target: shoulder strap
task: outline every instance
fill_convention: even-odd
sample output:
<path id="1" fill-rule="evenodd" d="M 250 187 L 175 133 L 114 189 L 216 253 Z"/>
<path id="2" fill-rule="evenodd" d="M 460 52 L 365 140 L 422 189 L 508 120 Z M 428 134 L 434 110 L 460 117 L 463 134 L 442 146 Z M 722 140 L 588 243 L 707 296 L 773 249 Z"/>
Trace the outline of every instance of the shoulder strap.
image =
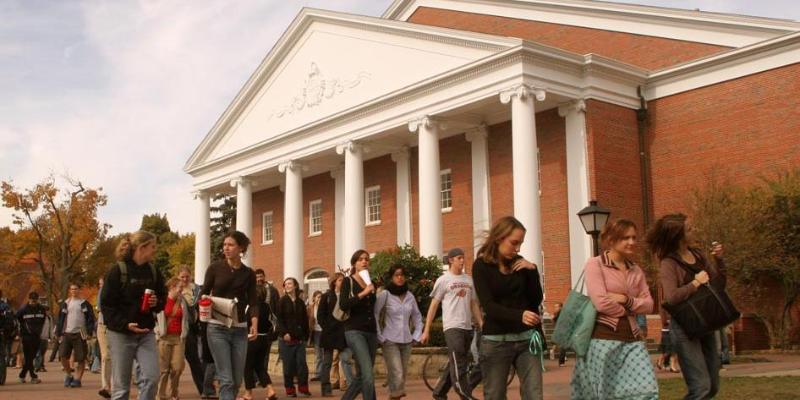
<path id="1" fill-rule="evenodd" d="M 124 288 L 127 286 L 128 281 L 128 277 L 127 264 L 123 261 L 118 261 L 118 263 L 117 264 L 120 270 L 120 279 L 121 287 Z"/>

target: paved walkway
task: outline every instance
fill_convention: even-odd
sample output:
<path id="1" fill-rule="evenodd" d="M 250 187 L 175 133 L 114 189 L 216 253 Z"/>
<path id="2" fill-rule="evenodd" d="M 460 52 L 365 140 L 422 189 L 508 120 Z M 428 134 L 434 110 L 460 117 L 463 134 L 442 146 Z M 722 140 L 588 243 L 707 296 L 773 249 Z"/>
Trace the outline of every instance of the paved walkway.
<path id="1" fill-rule="evenodd" d="M 99 375 L 86 373 L 83 380 L 83 388 L 69 389 L 63 387 L 63 375 L 58 364 L 49 362 L 46 366 L 49 372 L 39 374 L 44 383 L 35 385 L 28 383 L 22 384 L 17 381 L 19 369 L 9 369 L 6 386 L 0 386 L 0 400 L 21 400 L 25 399 L 48 400 L 69 400 L 100 399 L 96 392 L 99 388 Z M 737 363 L 729 366 L 722 372 L 722 376 L 780 376 L 785 375 L 800 376 L 800 355 L 754 355 L 747 358 L 766 360 L 769 362 L 757 362 Z M 569 382 L 574 360 L 568 360 L 567 366 L 559 368 L 555 362 L 548 360 L 544 377 L 545 387 L 545 399 L 551 400 L 569 399 Z M 420 379 L 407 384 L 408 400 L 420 400 L 430 398 L 430 393 Z M 187 368 L 182 377 L 181 390 L 181 400 L 199 399 L 191 381 L 191 377 Z M 657 372 L 658 379 L 679 379 L 681 374 L 663 372 Z M 509 399 L 519 399 L 516 379 L 509 390 Z M 386 388 L 378 387 L 378 398 L 387 398 Z M 319 398 L 319 384 L 312 385 L 312 393 L 316 394 L 315 398 Z M 263 400 L 265 397 L 263 392 L 257 392 L 256 399 Z M 280 376 L 273 376 L 276 382 L 281 382 Z M 481 394 L 476 390 L 475 397 L 482 398 Z M 283 388 L 276 387 L 281 393 Z M 450 399 L 457 399 L 452 394 Z M 342 392 L 336 392 L 339 397 Z"/>

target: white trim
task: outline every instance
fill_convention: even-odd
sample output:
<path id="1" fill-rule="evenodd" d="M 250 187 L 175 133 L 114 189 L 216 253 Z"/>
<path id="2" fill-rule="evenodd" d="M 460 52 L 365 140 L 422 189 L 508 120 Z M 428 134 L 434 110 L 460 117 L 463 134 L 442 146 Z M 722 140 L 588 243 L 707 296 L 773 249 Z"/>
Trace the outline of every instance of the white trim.
<path id="1" fill-rule="evenodd" d="M 382 209 L 381 211 L 382 203 L 380 193 L 381 189 L 380 185 L 376 185 L 365 188 L 364 192 L 365 208 L 364 206 L 365 218 L 365 226 L 373 226 L 381 224 L 381 218 L 371 221 L 370 218 L 369 207 L 370 209 L 369 196 L 370 192 L 378 191 L 379 195 L 379 200 L 377 205 L 379 217 L 382 217 Z"/>
<path id="2" fill-rule="evenodd" d="M 262 229 L 261 236 L 262 240 L 261 245 L 269 245 L 273 244 L 274 240 L 274 223 L 273 221 L 274 215 L 273 211 L 269 211 L 262 213 Z M 266 226 L 265 219 L 268 215 L 270 218 L 270 233 L 273 238 L 269 240 L 265 240 Z"/>
<path id="3" fill-rule="evenodd" d="M 323 233 L 322 226 L 322 202 L 321 198 L 316 200 L 310 201 L 308 206 L 309 214 L 308 224 L 309 237 L 319 236 Z M 318 204 L 320 208 L 320 231 L 313 231 L 313 207 Z"/>
<path id="4" fill-rule="evenodd" d="M 453 209 L 452 180 L 452 170 L 449 168 L 440 170 L 440 185 L 444 183 L 443 179 L 445 175 L 450 175 L 450 190 L 449 188 L 450 195 L 450 207 L 441 207 L 441 213 L 450 213 Z M 440 186 L 440 199 L 439 200 L 441 206 L 442 201 L 443 191 Z"/>
<path id="5" fill-rule="evenodd" d="M 382 16 L 387 19 L 406 21 L 420 7 L 426 7 L 560 24 L 681 40 L 733 47 L 740 47 L 794 31 L 800 30 L 800 23 L 789 20 L 757 17 L 691 10 L 596 1 L 568 0 L 396 0 Z"/>

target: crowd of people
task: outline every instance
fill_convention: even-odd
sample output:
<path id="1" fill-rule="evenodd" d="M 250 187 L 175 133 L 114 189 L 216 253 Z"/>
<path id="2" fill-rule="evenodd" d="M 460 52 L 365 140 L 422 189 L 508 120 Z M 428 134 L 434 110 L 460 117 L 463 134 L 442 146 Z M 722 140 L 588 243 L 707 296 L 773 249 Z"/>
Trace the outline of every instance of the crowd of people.
<path id="1" fill-rule="evenodd" d="M 97 358 L 101 377 L 100 397 L 128 400 L 132 380 L 137 386 L 140 399 L 180 399 L 180 376 L 188 363 L 195 388 L 203 399 L 252 400 L 259 386 L 268 400 L 279 398 L 269 373 L 270 350 L 276 341 L 283 374 L 283 394 L 289 397 L 312 396 L 311 382 L 319 382 L 319 394 L 327 398 L 340 389 L 342 399 L 377 399 L 375 373 L 376 352 L 380 346 L 387 373 L 388 397 L 393 400 L 405 397 L 412 345 L 430 343 L 435 313 L 442 306 L 442 326 L 449 363 L 432 394 L 435 399 L 446 399 L 451 388 L 460 399 L 473 399 L 473 391 L 482 382 L 484 400 L 506 399 L 508 372 L 516 370 L 521 399 L 543 399 L 543 359 L 547 348 L 542 327 L 543 291 L 537 266 L 519 255 L 527 229 L 512 216 L 497 220 L 478 250 L 471 276 L 466 273 L 464 251 L 456 247 L 447 253 L 448 270 L 436 280 L 424 321 L 417 300 L 409 290 L 406 268 L 401 265 L 391 265 L 379 288 L 370 276 L 370 252 L 360 249 L 351 256 L 349 274 L 334 273 L 325 292 L 313 292 L 307 305 L 296 277 L 284 277 L 281 292 L 267 280 L 264 271 L 242 264 L 251 240 L 241 232 L 230 232 L 223 238 L 222 259 L 209 265 L 202 285 L 193 284 L 191 269 L 183 266 L 176 277 L 168 280 L 153 265 L 157 237 L 143 230 L 123 236 L 116 253 L 118 259 L 101 281 L 97 302 L 98 318 L 76 284 L 69 285 L 69 298 L 60 303 L 55 325 L 36 292 L 29 293 L 28 302 L 16 312 L 24 360 L 18 381 L 40 383 L 36 371 L 42 367 L 48 336 L 53 325 L 66 388 L 81 387 L 85 368 Z M 653 311 L 654 303 L 642 269 L 636 264 L 638 229 L 633 222 L 622 219 L 608 223 L 600 236 L 604 251 L 585 262 L 586 289 L 597 314 L 587 356 L 577 358 L 571 381 L 572 399 L 656 399 L 659 395 L 654 370 L 642 337 L 646 334 L 636 317 Z M 647 235 L 647 249 L 660 261 L 659 278 L 665 303 L 679 304 L 711 279 L 725 279 L 722 246 L 716 242 L 710 250 L 713 262 L 688 239 L 686 217 L 675 213 L 661 218 Z M 680 368 L 688 388 L 686 399 L 711 399 L 719 390 L 720 357 L 714 334 L 691 338 L 663 312 L 667 348 L 658 368 Z M 306 345 L 315 347 L 316 360 L 311 371 L 306 358 Z M 565 365 L 565 351 L 559 351 L 559 365 Z M 87 342 L 91 337 L 94 350 L 89 354 Z"/>

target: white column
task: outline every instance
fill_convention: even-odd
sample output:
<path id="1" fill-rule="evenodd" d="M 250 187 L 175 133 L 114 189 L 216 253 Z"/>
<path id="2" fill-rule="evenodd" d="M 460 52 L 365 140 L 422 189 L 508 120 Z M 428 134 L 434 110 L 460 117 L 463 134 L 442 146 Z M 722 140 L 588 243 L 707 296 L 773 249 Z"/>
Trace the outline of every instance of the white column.
<path id="1" fill-rule="evenodd" d="M 197 223 L 195 235 L 195 247 L 194 280 L 196 284 L 203 284 L 206 271 L 210 263 L 210 197 L 208 193 L 202 191 L 198 191 L 193 193 L 197 206 Z"/>
<path id="2" fill-rule="evenodd" d="M 239 177 L 231 181 L 231 186 L 236 188 L 237 192 L 236 230 L 243 233 L 252 240 L 252 181 L 244 177 Z M 248 249 L 242 260 L 245 265 L 252 267 L 252 247 Z"/>
<path id="3" fill-rule="evenodd" d="M 580 210 L 588 205 L 590 199 L 588 169 L 588 157 L 585 115 L 585 104 L 583 100 L 575 100 L 560 106 L 558 111 L 560 116 L 565 117 L 566 133 L 566 156 L 568 211 L 570 254 L 570 263 L 571 281 L 574 286 L 582 270 L 586 260 L 592 256 L 592 247 L 590 236 L 586 234 L 577 215 Z"/>
<path id="4" fill-rule="evenodd" d="M 340 268 L 345 270 L 349 264 L 349 259 L 345 258 L 343 247 L 344 241 L 343 234 L 344 230 L 343 226 L 344 222 L 344 208 L 345 202 L 344 198 L 345 188 L 344 167 L 339 167 L 331 171 L 331 176 L 335 181 L 335 209 L 334 213 L 335 227 L 335 265 L 339 267 L 335 270 L 338 272 Z"/>
<path id="5" fill-rule="evenodd" d="M 488 152 L 488 127 L 484 124 L 477 128 L 466 133 L 466 140 L 471 142 L 472 197 L 473 233 L 473 255 L 476 255 L 479 248 L 483 241 L 483 233 L 488 232 L 491 227 L 491 206 Z"/>
<path id="6" fill-rule="evenodd" d="M 542 234 L 541 223 L 541 211 L 539 193 L 540 186 L 539 177 L 538 152 L 535 119 L 535 100 L 543 101 L 545 97 L 545 90 L 531 88 L 526 85 L 519 85 L 500 94 L 501 103 L 511 103 L 512 113 L 512 159 L 514 216 L 526 227 L 527 233 L 520 252 L 523 257 L 540 266 L 543 274 Z"/>
<path id="7" fill-rule="evenodd" d="M 357 250 L 365 247 L 364 231 L 365 221 L 363 164 L 363 146 L 351 141 L 342 145 L 337 146 L 337 153 L 345 156 L 344 207 L 344 241 L 342 258 L 347 261 L 341 266 L 346 269 L 351 267 L 349 261 L 352 254 Z"/>
<path id="8" fill-rule="evenodd" d="M 410 159 L 408 147 L 405 146 L 397 152 L 392 153 L 391 158 L 396 164 L 396 191 L 397 235 L 397 245 L 402 246 L 412 243 L 412 229 L 411 206 L 410 183 Z"/>
<path id="9" fill-rule="evenodd" d="M 283 224 L 284 234 L 284 277 L 295 277 L 302 288 L 303 283 L 303 268 L 304 264 L 303 255 L 303 244 L 304 240 L 302 177 L 302 166 L 294 161 L 289 161 L 279 165 L 279 171 L 285 174 L 284 211 L 284 220 Z"/>
<path id="10" fill-rule="evenodd" d="M 439 123 L 430 117 L 426 116 L 409 123 L 409 129 L 413 132 L 418 132 L 419 182 L 419 230 L 420 238 L 419 251 L 422 256 L 433 256 L 440 257 L 442 252 L 441 180 L 440 173 L 439 144 Z"/>

